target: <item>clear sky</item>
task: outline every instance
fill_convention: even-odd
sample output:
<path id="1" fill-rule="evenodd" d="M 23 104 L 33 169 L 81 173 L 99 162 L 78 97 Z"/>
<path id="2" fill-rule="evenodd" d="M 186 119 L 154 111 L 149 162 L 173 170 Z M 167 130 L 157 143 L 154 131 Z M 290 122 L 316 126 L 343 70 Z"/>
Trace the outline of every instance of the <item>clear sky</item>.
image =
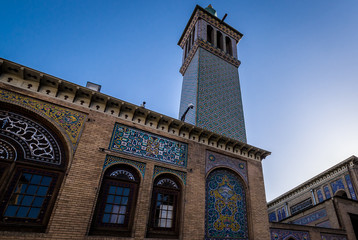
<path id="1" fill-rule="evenodd" d="M 177 118 L 180 98 L 182 79 L 179 69 L 181 64 L 182 52 L 177 43 L 196 4 L 206 7 L 211 2 L 221 19 L 228 12 L 226 22 L 244 34 L 238 49 L 239 58 L 242 63 L 239 69 L 247 131 L 248 143 L 273 152 L 263 161 L 267 201 L 272 199 L 352 155 L 358 155 L 358 0 L 250 0 L 176 1 L 172 0 L 154 1 L 47 1 L 37 0 L 29 1 L 1 0 L 0 27 L 0 56 L 7 59 L 84 86 L 88 80 L 102 85 L 101 92 L 138 105 L 146 100 L 148 109 Z"/>

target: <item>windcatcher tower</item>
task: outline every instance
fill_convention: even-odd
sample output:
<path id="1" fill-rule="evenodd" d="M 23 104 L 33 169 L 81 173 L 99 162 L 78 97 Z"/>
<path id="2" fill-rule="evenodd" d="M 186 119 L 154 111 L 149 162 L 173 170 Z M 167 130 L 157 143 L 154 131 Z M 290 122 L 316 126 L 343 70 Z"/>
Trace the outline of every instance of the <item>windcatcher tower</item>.
<path id="1" fill-rule="evenodd" d="M 186 116 L 186 121 L 192 124 L 231 138 L 244 142 L 246 142 L 246 134 L 238 70 L 240 63 L 237 54 L 237 45 L 243 35 L 238 31 L 224 22 L 224 19 L 219 19 L 215 10 L 210 5 L 205 9 L 197 5 L 178 43 L 183 50 L 183 58 L 180 72 L 183 76 L 183 82 L 180 106 L 179 117 L 181 117 L 191 102 L 194 106 L 193 110 L 190 110 Z"/>

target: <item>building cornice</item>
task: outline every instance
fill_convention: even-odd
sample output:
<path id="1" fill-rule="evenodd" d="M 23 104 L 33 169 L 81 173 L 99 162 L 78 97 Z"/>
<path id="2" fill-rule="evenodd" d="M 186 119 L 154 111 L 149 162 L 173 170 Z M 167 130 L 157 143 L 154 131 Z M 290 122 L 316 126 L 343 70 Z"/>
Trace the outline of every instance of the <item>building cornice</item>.
<path id="1" fill-rule="evenodd" d="M 50 97 L 63 102 L 65 105 L 72 104 L 77 107 L 81 107 L 100 112 L 128 121 L 145 126 L 176 136 L 203 144 L 241 156 L 258 161 L 262 161 L 266 157 L 271 154 L 270 152 L 233 139 L 215 133 L 179 120 L 124 101 L 67 81 L 4 59 L 0 58 L 0 83 L 28 91 L 39 93 L 43 96 Z"/>

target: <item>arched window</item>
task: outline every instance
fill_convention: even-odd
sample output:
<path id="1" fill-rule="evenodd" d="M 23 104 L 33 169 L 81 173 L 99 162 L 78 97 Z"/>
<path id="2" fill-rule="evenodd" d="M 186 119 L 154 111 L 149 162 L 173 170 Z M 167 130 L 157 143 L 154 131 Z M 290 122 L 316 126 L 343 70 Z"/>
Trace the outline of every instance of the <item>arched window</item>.
<path id="1" fill-rule="evenodd" d="M 211 172 L 206 179 L 206 213 L 205 236 L 206 239 L 220 239 L 224 236 L 233 239 L 249 239 L 248 232 L 248 225 L 247 214 L 245 186 L 241 178 L 235 173 L 227 169 L 218 169 Z"/>
<path id="2" fill-rule="evenodd" d="M 209 25 L 207 25 L 207 42 L 211 43 L 212 45 L 214 42 L 214 29 Z"/>
<path id="3" fill-rule="evenodd" d="M 15 231 L 30 231 L 41 232 L 45 231 L 48 221 L 51 215 L 54 203 L 63 178 L 67 163 L 62 138 L 51 129 L 48 122 L 35 114 L 24 109 L 17 110 L 17 108 L 1 102 L 0 117 L 0 230 Z"/>
<path id="4" fill-rule="evenodd" d="M 92 224 L 91 234 L 104 235 L 131 236 L 131 231 L 137 199 L 139 180 L 139 175 L 135 169 L 126 165 L 116 165 L 109 168 L 105 171 L 102 183 Z"/>
<path id="5" fill-rule="evenodd" d="M 232 43 L 230 38 L 226 36 L 225 39 L 226 48 L 226 52 L 232 56 L 233 55 L 232 48 Z"/>
<path id="6" fill-rule="evenodd" d="M 195 37 L 195 27 L 194 25 L 192 32 L 192 47 L 194 45 Z"/>
<path id="7" fill-rule="evenodd" d="M 164 174 L 156 178 L 154 182 L 151 208 L 149 220 L 149 226 L 148 230 L 147 237 L 175 237 L 179 235 L 179 213 L 178 209 L 179 207 L 181 187 L 177 179 L 173 175 Z"/>
<path id="8" fill-rule="evenodd" d="M 344 198 L 348 198 L 348 197 L 347 193 L 343 190 L 342 189 L 338 191 L 335 193 L 335 196 L 338 196 Z"/>
<path id="9" fill-rule="evenodd" d="M 221 32 L 217 31 L 217 47 L 222 50 L 223 50 L 223 36 Z"/>

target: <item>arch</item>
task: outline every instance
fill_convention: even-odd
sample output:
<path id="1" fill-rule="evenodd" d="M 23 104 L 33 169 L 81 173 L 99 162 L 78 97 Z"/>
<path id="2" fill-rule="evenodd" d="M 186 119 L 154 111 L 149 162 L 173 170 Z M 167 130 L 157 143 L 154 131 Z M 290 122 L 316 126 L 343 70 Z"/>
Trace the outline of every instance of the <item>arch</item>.
<path id="1" fill-rule="evenodd" d="M 206 211 L 205 238 L 208 239 L 219 238 L 222 236 L 226 236 L 230 238 L 237 238 L 244 239 L 248 238 L 248 227 L 246 191 L 245 183 L 239 175 L 231 170 L 226 168 L 217 168 L 209 173 L 206 179 Z"/>
<path id="2" fill-rule="evenodd" d="M 232 56 L 233 54 L 232 47 L 232 43 L 231 39 L 227 36 L 225 38 L 226 51 L 228 54 Z"/>
<path id="3" fill-rule="evenodd" d="M 104 172 L 102 181 L 93 218 L 90 234 L 95 235 L 108 235 L 131 236 L 132 229 L 138 193 L 139 186 L 141 179 L 140 174 L 136 168 L 127 164 L 118 163 L 120 164 L 113 164 L 107 168 Z"/>
<path id="4" fill-rule="evenodd" d="M 68 164 L 68 145 L 64 137 L 54 124 L 31 110 L 8 103 L 1 103 L 0 116 L 0 146 L 2 154 L 0 158 L 0 229 L 17 231 L 21 228 L 25 231 L 36 231 L 41 232 L 45 231 L 51 213 Z"/>
<path id="5" fill-rule="evenodd" d="M 217 37 L 216 35 L 217 39 L 217 47 L 222 50 L 223 50 L 223 36 L 221 32 L 219 31 L 217 31 Z"/>
<path id="6" fill-rule="evenodd" d="M 348 198 L 348 196 L 345 190 L 341 189 L 337 191 L 334 195 L 335 196 L 341 197 L 344 198 Z"/>
<path id="7" fill-rule="evenodd" d="M 153 187 L 149 220 L 148 225 L 147 233 L 147 237 L 155 237 L 159 238 L 172 237 L 178 237 L 179 235 L 180 213 L 179 208 L 181 201 L 182 184 L 178 177 L 173 174 L 169 173 L 163 173 L 154 178 Z"/>
<path id="8" fill-rule="evenodd" d="M 214 44 L 214 31 L 213 27 L 212 27 L 209 25 L 207 25 L 207 42 L 210 42 L 208 43 Z"/>

